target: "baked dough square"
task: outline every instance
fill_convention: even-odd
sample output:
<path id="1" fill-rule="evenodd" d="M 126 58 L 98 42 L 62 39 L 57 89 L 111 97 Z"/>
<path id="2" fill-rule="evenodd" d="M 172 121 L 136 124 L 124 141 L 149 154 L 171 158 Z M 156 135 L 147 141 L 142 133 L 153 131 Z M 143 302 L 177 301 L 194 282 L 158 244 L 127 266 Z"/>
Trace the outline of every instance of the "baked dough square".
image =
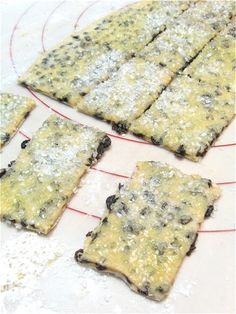
<path id="1" fill-rule="evenodd" d="M 0 127 L 0 147 L 3 147 L 11 138 L 16 132 L 19 127 L 29 114 L 35 106 L 35 102 L 31 99 L 27 97 L 15 95 L 8 93 L 0 93 L 0 110 L 1 114 Z"/>
<path id="2" fill-rule="evenodd" d="M 174 152 L 179 157 L 185 157 L 193 161 L 197 161 L 204 155 L 215 140 L 216 140 L 223 130 L 230 122 L 234 116 L 235 94 L 227 91 L 215 85 L 211 85 L 193 78 L 184 75 L 180 75 L 172 81 L 172 82 L 151 107 L 138 119 L 131 124 L 130 131 L 150 141 L 156 145 L 162 146 Z"/>
<path id="3" fill-rule="evenodd" d="M 235 73 L 236 65 L 236 29 L 235 24 L 235 18 L 221 33 L 212 40 L 208 44 L 199 55 L 191 64 L 191 65 L 184 70 L 184 74 L 188 75 L 203 82 L 224 88 L 228 91 L 235 93 L 236 83 L 236 71 Z"/>
<path id="4" fill-rule="evenodd" d="M 1 192 L 0 209 L 0 216 L 2 219 L 12 223 L 40 233 L 47 234 L 57 223 L 73 193 L 77 188 L 81 178 L 91 164 L 98 160 L 111 143 L 110 138 L 100 131 L 94 128 L 83 126 L 67 120 L 54 116 L 50 116 L 36 133 L 33 138 L 21 152 L 16 160 L 1 178 L 0 185 Z"/>
<path id="5" fill-rule="evenodd" d="M 120 67 L 118 72 L 113 75 L 110 79 L 98 85 L 95 89 L 85 96 L 83 100 L 78 104 L 77 109 L 82 112 L 102 119 L 104 120 L 113 122 L 113 127 L 118 133 L 127 132 L 129 126 L 132 121 L 140 116 L 144 112 L 146 108 L 152 104 L 162 91 L 169 83 L 174 74 L 166 68 L 144 60 L 140 58 L 134 58 Z"/>
<path id="6" fill-rule="evenodd" d="M 185 256 L 190 254 L 194 250 L 199 228 L 205 217 L 209 217 L 213 209 L 213 203 L 220 195 L 220 189 L 209 180 L 196 175 L 187 175 L 169 165 L 158 162 L 137 162 L 137 167 L 131 179 L 124 186 L 120 185 L 116 194 L 111 196 L 107 199 L 107 209 L 98 227 L 87 235 L 84 245 L 84 249 L 80 249 L 75 253 L 75 257 L 78 262 L 101 271 L 108 272 L 123 279 L 131 289 L 156 301 L 162 301 L 168 294 L 174 281 L 179 268 Z"/>

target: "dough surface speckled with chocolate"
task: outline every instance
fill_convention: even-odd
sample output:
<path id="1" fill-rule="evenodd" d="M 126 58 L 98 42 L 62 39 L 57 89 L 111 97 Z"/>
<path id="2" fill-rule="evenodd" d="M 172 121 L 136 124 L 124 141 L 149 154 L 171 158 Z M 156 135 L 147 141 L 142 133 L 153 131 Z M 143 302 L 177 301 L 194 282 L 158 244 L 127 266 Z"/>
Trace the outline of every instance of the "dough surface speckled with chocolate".
<path id="1" fill-rule="evenodd" d="M 92 163 L 96 162 L 111 143 L 110 138 L 97 129 L 80 125 L 68 120 L 62 119 L 55 116 L 50 116 L 36 133 L 31 141 L 26 146 L 22 145 L 23 149 L 15 162 L 10 164 L 8 169 L 1 175 L 0 186 L 1 193 L 0 208 L 0 217 L 4 220 L 37 232 L 46 234 L 55 226 L 64 210 L 74 191 L 78 186 L 80 179 Z"/>
<path id="2" fill-rule="evenodd" d="M 97 270 L 111 273 L 121 278 L 135 291 L 157 301 L 161 301 L 167 296 L 176 276 L 178 270 L 185 256 L 191 254 L 195 247 L 199 227 L 205 218 L 210 216 L 213 209 L 213 204 L 220 194 L 219 188 L 209 180 L 196 175 L 187 175 L 169 165 L 158 162 L 137 162 L 137 167 L 131 179 L 124 185 L 119 186 L 118 192 L 107 199 L 107 209 L 98 227 L 87 235 L 83 249 L 78 250 L 75 254 L 75 258 L 79 263 L 96 268 Z"/>
<path id="3" fill-rule="evenodd" d="M 199 56 L 193 61 L 191 65 L 185 69 L 183 73 L 208 84 L 210 84 L 224 88 L 228 91 L 235 93 L 236 91 L 236 25 L 236 20 L 234 19 L 226 28 L 207 45 Z"/>
<path id="4" fill-rule="evenodd" d="M 134 133 L 152 142 L 153 144 L 164 147 L 174 152 L 179 157 L 185 157 L 196 162 L 204 155 L 215 140 L 216 140 L 223 130 L 230 122 L 234 116 L 235 94 L 216 86 L 204 83 L 190 77 L 181 75 L 174 80 L 151 107 L 138 119 L 131 124 L 130 130 Z"/>
<path id="5" fill-rule="evenodd" d="M 38 58 L 34 64 L 19 78 L 19 82 L 31 88 L 49 96 L 57 99 L 73 107 L 79 103 L 83 96 L 100 83 L 105 80 L 124 63 L 131 58 L 138 51 L 142 49 L 179 16 L 182 12 L 188 8 L 190 1 L 141 1 L 121 9 L 95 22 L 91 25 L 84 29 L 71 35 L 59 44 Z"/>
<path id="6" fill-rule="evenodd" d="M 165 88 L 170 84 L 171 80 L 175 77 L 177 72 L 182 70 L 188 66 L 192 59 L 198 55 L 204 47 L 225 25 L 230 20 L 232 8 L 232 3 L 219 2 L 200 2 L 192 6 L 176 19 L 174 23 L 163 32 L 142 50 L 136 53 L 136 57 L 123 64 L 118 71 L 113 74 L 108 80 L 98 85 L 91 91 L 77 104 L 76 108 L 81 112 L 112 122 L 113 128 L 119 133 L 123 133 L 127 131 L 132 121 L 140 117 L 147 108 L 151 106 Z"/>
<path id="7" fill-rule="evenodd" d="M 12 94 L 8 93 L 0 93 L 0 111 L 1 115 L 0 124 L 0 147 L 4 146 L 11 138 L 15 133 L 23 121 L 24 121 L 35 106 L 35 102 L 31 99 L 27 97 Z"/>

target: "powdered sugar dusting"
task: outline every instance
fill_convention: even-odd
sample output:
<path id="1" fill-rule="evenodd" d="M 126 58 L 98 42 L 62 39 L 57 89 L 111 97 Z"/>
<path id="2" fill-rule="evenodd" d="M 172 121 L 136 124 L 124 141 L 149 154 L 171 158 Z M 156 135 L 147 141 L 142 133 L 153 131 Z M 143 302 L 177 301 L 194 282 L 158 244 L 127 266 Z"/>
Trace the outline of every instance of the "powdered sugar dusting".
<path id="1" fill-rule="evenodd" d="M 62 249 L 56 241 L 45 239 L 35 234 L 27 232 L 15 239 L 7 242 L 2 248 L 0 255 L 1 262 L 0 275 L 1 279 L 0 288 L 2 292 L 11 290 L 14 291 L 19 288 L 30 289 L 35 285 L 35 281 L 49 264 L 57 259 L 62 253 Z"/>
<path id="2" fill-rule="evenodd" d="M 0 260 L 1 264 L 0 273 L 1 283 L 0 281 L 1 300 L 0 298 L 1 309 L 6 313 L 18 311 L 18 313 L 33 313 L 36 306 L 38 308 L 40 303 L 38 300 L 32 299 L 24 304 L 25 299 L 34 292 L 37 286 L 40 275 L 61 256 L 63 252 L 63 248 L 61 246 L 56 240 L 46 239 L 35 234 L 26 232 L 15 239 L 6 242 L 2 248 L 0 254 Z M 19 306 L 23 306 L 20 311 Z"/>

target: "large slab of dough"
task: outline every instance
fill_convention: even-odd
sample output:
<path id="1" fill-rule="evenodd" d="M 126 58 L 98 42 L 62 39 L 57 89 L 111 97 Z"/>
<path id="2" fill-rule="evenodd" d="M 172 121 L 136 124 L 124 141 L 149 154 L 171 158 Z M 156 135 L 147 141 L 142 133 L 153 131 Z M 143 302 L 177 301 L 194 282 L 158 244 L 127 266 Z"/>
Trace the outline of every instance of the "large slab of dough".
<path id="1" fill-rule="evenodd" d="M 7 143 L 14 134 L 21 124 L 29 114 L 35 106 L 35 102 L 31 99 L 27 97 L 22 96 L 14 95 L 10 93 L 0 93 L 0 111 L 1 115 L 0 124 L 0 147 Z"/>
<path id="2" fill-rule="evenodd" d="M 100 271 L 108 272 L 120 277 L 129 285 L 132 290 L 158 301 L 162 300 L 167 296 L 174 281 L 178 270 L 185 256 L 190 254 L 194 250 L 198 230 L 205 217 L 209 217 L 213 209 L 213 203 L 219 196 L 220 192 L 218 187 L 209 180 L 196 175 L 187 175 L 168 165 L 157 162 L 138 162 L 137 167 L 131 179 L 124 186 L 120 186 L 116 194 L 107 199 L 107 209 L 101 222 L 97 228 L 87 234 L 83 250 L 78 250 L 75 254 L 76 260 L 84 265 L 91 266 Z"/>
<path id="3" fill-rule="evenodd" d="M 133 56 L 133 54 L 141 49 L 170 24 L 172 23 L 175 18 L 188 8 L 190 1 L 164 1 L 142 1 L 126 7 L 99 20 L 88 27 L 70 36 L 54 48 L 40 56 L 27 72 L 20 77 L 19 82 L 28 86 L 33 89 L 49 96 L 60 100 L 72 106 L 78 104 L 82 97 L 102 81 L 106 80 L 115 71 L 124 63 Z"/>
<path id="4" fill-rule="evenodd" d="M 110 144 L 110 139 L 102 132 L 96 129 L 79 125 L 70 121 L 59 118 L 55 116 L 50 116 L 36 133 L 33 138 L 21 152 L 17 159 L 1 178 L 0 185 L 1 194 L 0 207 L 0 217 L 4 220 L 37 232 L 46 234 L 55 226 L 74 191 L 78 186 L 80 179 L 86 171 L 90 164 L 96 161 Z"/>
<path id="5" fill-rule="evenodd" d="M 229 124 L 234 115 L 235 94 L 217 86 L 208 84 L 184 75 L 180 75 L 172 81 L 172 82 L 151 107 L 138 119 L 133 122 L 130 128 L 130 131 L 150 141 L 157 145 L 162 146 L 176 153 L 177 156 L 187 158 L 194 161 L 198 161 L 206 152 L 210 146 L 221 133 L 224 128 Z"/>
<path id="6" fill-rule="evenodd" d="M 191 60 L 197 56 L 203 48 L 230 19 L 232 12 L 232 3 L 207 1 L 209 2 L 200 2 L 191 7 L 175 20 L 174 24 L 161 34 L 142 50 L 138 53 L 136 57 L 122 65 L 118 71 L 113 74 L 111 78 L 97 86 L 80 101 L 76 107 L 79 111 L 95 116 L 113 123 L 113 128 L 119 133 L 126 132 L 132 121 L 138 118 L 158 97 L 162 91 L 170 82 L 176 74 L 179 71 L 188 65 Z"/>

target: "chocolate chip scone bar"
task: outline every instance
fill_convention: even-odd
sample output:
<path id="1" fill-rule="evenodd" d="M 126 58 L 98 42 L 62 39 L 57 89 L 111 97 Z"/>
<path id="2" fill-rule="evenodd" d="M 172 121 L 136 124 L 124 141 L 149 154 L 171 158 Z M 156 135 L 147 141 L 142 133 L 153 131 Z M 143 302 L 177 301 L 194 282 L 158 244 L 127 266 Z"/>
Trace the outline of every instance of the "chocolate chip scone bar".
<path id="1" fill-rule="evenodd" d="M 78 104 L 82 97 L 98 84 L 105 80 L 125 62 L 132 57 L 134 53 L 140 50 L 169 25 L 179 15 L 188 8 L 190 1 L 142 1 L 126 7 L 96 22 L 87 28 L 70 36 L 48 52 L 39 57 L 33 65 L 29 68 L 27 72 L 20 77 L 19 82 L 28 86 L 51 97 L 62 101 L 72 106 Z"/>
<path id="2" fill-rule="evenodd" d="M 199 228 L 205 217 L 209 217 L 214 208 L 213 203 L 220 195 L 220 189 L 209 180 L 196 175 L 187 175 L 169 165 L 158 162 L 138 162 L 137 167 L 132 177 L 125 186 L 119 184 L 119 189 L 115 195 L 110 196 L 107 200 L 107 210 L 99 226 L 87 235 L 83 249 L 78 250 L 75 254 L 75 258 L 78 262 L 95 268 L 100 271 L 109 272 L 121 278 L 129 285 L 132 290 L 158 301 L 162 300 L 167 296 L 174 281 L 179 268 L 185 256 L 190 254 L 194 250 Z"/>
<path id="3" fill-rule="evenodd" d="M 129 126 L 132 120 L 141 115 L 147 106 L 152 104 L 159 94 L 170 81 L 173 75 L 170 70 L 150 62 L 147 62 L 141 58 L 135 57 L 128 62 L 121 66 L 118 72 L 113 75 L 112 78 L 100 84 L 92 91 L 83 98 L 76 107 L 79 111 L 113 123 L 113 128 L 119 133 L 127 132 Z"/>
<path id="4" fill-rule="evenodd" d="M 0 148 L 9 141 L 24 120 L 29 114 L 35 106 L 35 102 L 31 99 L 27 97 L 15 95 L 8 93 L 0 93 L 0 110 L 1 114 L 0 125 Z"/>
<path id="5" fill-rule="evenodd" d="M 235 85 L 235 77 L 233 80 L 233 64 L 236 60 L 233 57 L 235 49 L 235 40 L 232 30 L 232 24 L 229 28 L 221 33 L 207 45 L 191 65 L 180 75 L 174 80 L 151 107 L 138 119 L 132 122 L 130 129 L 133 133 L 140 135 L 154 144 L 162 146 L 176 153 L 177 156 L 187 158 L 194 161 L 198 161 L 200 157 L 204 156 L 207 151 L 212 144 L 230 122 L 234 116 L 235 108 L 235 93 L 227 90 L 233 90 L 227 88 L 227 84 Z M 230 77 L 224 77 L 227 70 Z M 221 69 L 224 73 L 219 73 Z M 211 50 L 212 46 L 216 48 Z M 231 82 L 228 80 L 232 78 Z"/>
<path id="6" fill-rule="evenodd" d="M 92 163 L 96 162 L 111 143 L 110 138 L 100 131 L 94 128 L 82 126 L 70 121 L 59 118 L 55 116 L 50 116 L 21 153 L 16 160 L 1 178 L 0 185 L 1 192 L 0 209 L 1 207 L 0 216 L 2 219 L 12 223 L 40 233 L 46 234 L 55 226 L 74 191 L 78 186 L 80 179 Z"/>
<path id="7" fill-rule="evenodd" d="M 115 130 L 120 133 L 127 131 L 132 121 L 138 118 L 157 98 L 162 91 L 170 82 L 176 74 L 179 71 L 186 67 L 191 61 L 228 21 L 229 22 L 232 15 L 233 5 L 231 2 L 200 2 L 191 7 L 175 20 L 175 23 L 163 32 L 132 59 L 121 66 L 119 70 L 113 74 L 111 78 L 100 84 L 83 98 L 78 104 L 76 108 L 80 111 L 97 117 L 112 122 Z"/>

